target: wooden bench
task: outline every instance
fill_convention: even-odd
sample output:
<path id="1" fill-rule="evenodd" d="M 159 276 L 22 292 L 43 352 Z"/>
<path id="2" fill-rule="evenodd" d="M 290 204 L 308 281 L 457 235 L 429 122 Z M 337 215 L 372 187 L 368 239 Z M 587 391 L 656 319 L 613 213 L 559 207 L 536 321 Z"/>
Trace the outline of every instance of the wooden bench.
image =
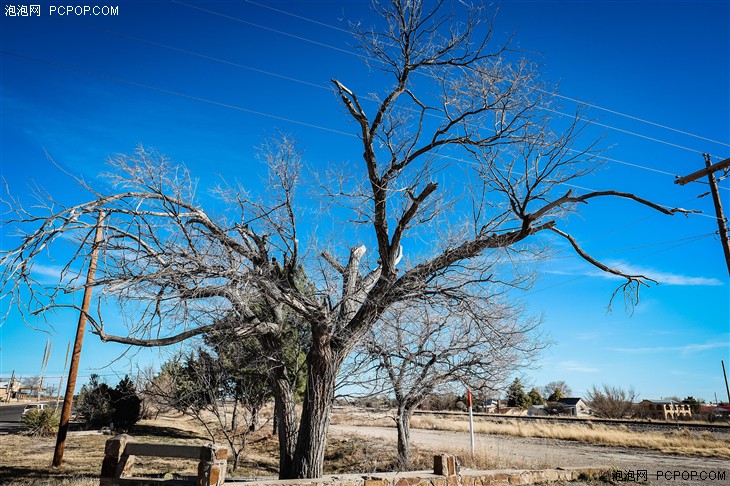
<path id="1" fill-rule="evenodd" d="M 226 472 L 228 451 L 226 447 L 210 444 L 201 446 L 191 445 L 156 443 L 141 443 L 132 441 L 132 437 L 126 434 L 121 434 L 107 440 L 105 447 L 105 455 L 102 465 L 100 477 L 100 486 L 150 486 L 154 485 L 177 486 L 223 486 L 225 480 Z M 198 475 L 180 479 L 172 479 L 141 477 L 131 477 L 135 456 L 160 457 L 166 457 L 198 460 Z"/>

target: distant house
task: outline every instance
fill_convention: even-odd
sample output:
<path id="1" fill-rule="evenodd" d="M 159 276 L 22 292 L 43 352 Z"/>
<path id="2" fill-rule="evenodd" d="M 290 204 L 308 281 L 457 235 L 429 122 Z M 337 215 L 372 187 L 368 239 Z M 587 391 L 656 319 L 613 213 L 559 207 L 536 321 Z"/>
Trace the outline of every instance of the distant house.
<path id="1" fill-rule="evenodd" d="M 590 409 L 586 403 L 579 397 L 565 397 L 558 400 L 567 415 L 576 416 L 576 417 L 590 415 Z"/>
<path id="2" fill-rule="evenodd" d="M 20 383 L 18 380 L 14 380 L 11 387 L 11 383 L 7 381 L 0 382 L 0 400 L 7 401 L 8 399 L 7 395 L 9 394 L 11 398 L 17 398 L 17 395 L 20 388 Z"/>
<path id="3" fill-rule="evenodd" d="M 672 400 L 644 400 L 638 404 L 642 410 L 642 415 L 649 418 L 653 418 L 661 420 L 671 420 L 683 418 L 690 418 L 692 414 L 690 405 Z"/>
<path id="4" fill-rule="evenodd" d="M 545 405 L 531 405 L 529 409 L 527 411 L 527 415 L 530 416 L 545 416 L 549 415 L 549 413 L 547 409 L 546 411 Z"/>
<path id="5" fill-rule="evenodd" d="M 474 406 L 474 410 L 478 412 L 489 413 L 501 413 L 500 408 L 505 408 L 500 406 L 500 400 L 496 399 L 487 399 L 482 402 L 475 402 Z"/>
<path id="6" fill-rule="evenodd" d="M 726 405 L 712 404 L 704 404 L 700 406 L 700 413 L 709 413 L 726 417 L 730 417 L 730 406 Z"/>

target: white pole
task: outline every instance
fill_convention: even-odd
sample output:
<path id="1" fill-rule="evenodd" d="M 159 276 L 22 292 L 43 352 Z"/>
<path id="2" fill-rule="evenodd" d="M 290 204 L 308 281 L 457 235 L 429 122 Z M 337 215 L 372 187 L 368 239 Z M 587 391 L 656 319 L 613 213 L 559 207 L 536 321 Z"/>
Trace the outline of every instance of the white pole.
<path id="1" fill-rule="evenodd" d="M 469 414 L 470 432 L 470 439 L 471 453 L 473 457 L 475 450 L 474 431 L 473 423 L 472 402 L 472 397 L 471 393 L 469 389 L 467 389 L 467 397 Z"/>

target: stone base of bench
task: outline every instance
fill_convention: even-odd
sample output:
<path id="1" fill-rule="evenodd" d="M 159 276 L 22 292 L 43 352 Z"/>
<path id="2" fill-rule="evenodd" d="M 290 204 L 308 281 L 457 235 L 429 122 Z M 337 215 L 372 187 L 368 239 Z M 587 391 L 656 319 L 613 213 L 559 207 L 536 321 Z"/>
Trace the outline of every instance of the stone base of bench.
<path id="1" fill-rule="evenodd" d="M 154 485 L 177 486 L 223 486 L 226 476 L 228 451 L 226 447 L 210 444 L 201 446 L 184 444 L 146 443 L 133 442 L 132 437 L 126 434 L 121 434 L 107 440 L 105 447 L 105 455 L 102 465 L 100 477 L 100 486 L 150 486 Z M 131 476 L 134 460 L 137 456 L 156 457 L 166 457 L 198 460 L 198 476 L 170 479 Z"/>

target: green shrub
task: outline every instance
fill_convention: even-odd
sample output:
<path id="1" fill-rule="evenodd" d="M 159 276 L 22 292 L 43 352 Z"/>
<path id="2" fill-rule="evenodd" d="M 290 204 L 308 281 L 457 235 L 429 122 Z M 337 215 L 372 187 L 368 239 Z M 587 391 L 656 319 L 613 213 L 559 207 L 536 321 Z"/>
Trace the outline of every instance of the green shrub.
<path id="1" fill-rule="evenodd" d="M 87 428 L 95 428 L 108 426 L 127 432 L 139 419 L 141 415 L 141 400 L 136 393 L 134 384 L 128 376 L 124 377 L 114 389 L 100 380 L 99 375 L 93 374 L 87 384 L 82 387 L 77 404 L 77 410 Z"/>
<path id="2" fill-rule="evenodd" d="M 47 407 L 43 410 L 37 409 L 32 409 L 25 413 L 21 418 L 21 422 L 28 427 L 23 433 L 33 436 L 50 436 L 57 433 L 60 420 L 60 410 L 51 407 Z"/>

